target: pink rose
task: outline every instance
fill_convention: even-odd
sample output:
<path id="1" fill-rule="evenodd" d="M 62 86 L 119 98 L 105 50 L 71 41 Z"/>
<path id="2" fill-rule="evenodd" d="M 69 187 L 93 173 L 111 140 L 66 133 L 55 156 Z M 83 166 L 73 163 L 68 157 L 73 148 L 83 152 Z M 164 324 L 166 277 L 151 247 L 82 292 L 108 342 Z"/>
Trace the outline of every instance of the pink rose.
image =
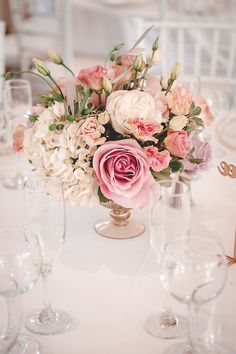
<path id="1" fill-rule="evenodd" d="M 162 131 L 162 127 L 160 123 L 151 121 L 145 121 L 139 118 L 135 118 L 133 119 L 129 119 L 126 121 L 127 125 L 126 125 L 130 132 L 132 134 L 138 139 L 144 141 L 152 141 L 156 142 L 158 141 L 153 135 Z"/>
<path id="2" fill-rule="evenodd" d="M 168 101 L 168 105 L 172 113 L 176 115 L 185 115 L 189 113 L 190 107 L 193 100 L 192 94 L 191 93 L 188 88 L 187 88 L 180 86 L 176 86 L 167 96 Z"/>
<path id="3" fill-rule="evenodd" d="M 78 79 L 82 85 L 83 85 L 90 88 L 90 89 L 95 91 L 99 91 L 103 89 L 103 77 L 106 76 L 107 72 L 107 69 L 99 65 L 97 65 L 91 68 L 81 69 L 78 76 Z"/>
<path id="4" fill-rule="evenodd" d="M 17 126 L 13 134 L 13 148 L 14 150 L 19 152 L 20 151 L 23 149 L 24 134 L 25 128 L 26 130 L 25 126 L 21 125 L 20 125 L 18 126 Z"/>
<path id="5" fill-rule="evenodd" d="M 201 109 L 201 113 L 197 116 L 203 120 L 204 124 L 209 125 L 214 121 L 214 117 L 211 111 L 207 102 L 204 97 L 199 97 L 198 99 L 194 101 L 195 105 L 200 107 Z"/>
<path id="6" fill-rule="evenodd" d="M 138 143 L 133 139 L 126 139 L 112 142 L 107 142 L 103 145 L 99 147 L 95 153 L 93 160 L 93 166 L 102 192 L 107 198 L 112 200 L 116 203 L 126 208 L 143 207 L 148 204 L 148 196 L 150 187 L 156 183 L 157 190 L 160 186 L 155 181 L 149 169 L 149 163 L 147 157 Z"/>
<path id="7" fill-rule="evenodd" d="M 101 136 L 105 131 L 105 127 L 101 125 L 95 117 L 87 117 L 81 127 L 79 128 L 78 132 L 78 136 L 82 136 L 87 145 L 91 146 L 90 147 L 103 144 L 106 140 L 106 138 Z"/>
<path id="8" fill-rule="evenodd" d="M 153 171 L 158 172 L 162 170 L 167 168 L 171 159 L 169 151 L 166 150 L 159 152 L 157 148 L 153 146 L 147 146 L 149 147 L 144 147 L 143 149 L 148 158 L 150 166 L 153 170 Z"/>
<path id="9" fill-rule="evenodd" d="M 189 145 L 189 141 L 187 132 L 185 130 L 182 130 L 178 131 L 169 131 L 167 136 L 164 140 L 164 143 L 166 147 L 170 152 L 173 155 L 178 157 L 185 158 L 188 153 L 190 148 Z"/>
<path id="10" fill-rule="evenodd" d="M 89 102 L 92 103 L 95 108 L 98 108 L 100 105 L 99 106 L 99 101 L 98 94 L 95 92 L 93 92 L 89 99 Z M 105 107 L 106 103 L 106 100 L 107 96 L 104 90 L 101 95 L 101 105 L 103 107 Z"/>

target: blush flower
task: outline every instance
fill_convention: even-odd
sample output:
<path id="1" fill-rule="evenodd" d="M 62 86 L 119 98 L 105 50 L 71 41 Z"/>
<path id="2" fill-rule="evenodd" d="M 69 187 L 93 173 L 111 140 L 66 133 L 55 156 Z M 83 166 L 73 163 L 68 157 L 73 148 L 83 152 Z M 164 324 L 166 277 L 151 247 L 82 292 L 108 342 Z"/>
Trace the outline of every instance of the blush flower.
<path id="1" fill-rule="evenodd" d="M 187 88 L 180 86 L 176 86 L 167 96 L 168 101 L 168 105 L 172 113 L 178 116 L 181 115 L 187 115 L 189 112 L 191 104 L 193 100 L 193 98 L 191 93 Z"/>
<path id="2" fill-rule="evenodd" d="M 84 122 L 79 129 L 77 134 L 78 136 L 82 136 L 87 145 L 91 146 L 90 147 L 103 144 L 105 142 L 106 138 L 101 136 L 105 131 L 105 129 L 103 125 L 99 124 L 98 120 L 94 117 L 88 117 Z"/>
<path id="3" fill-rule="evenodd" d="M 148 204 L 148 195 L 150 187 L 155 184 L 156 184 L 157 191 L 159 186 L 155 181 L 149 169 L 149 162 L 147 157 L 138 143 L 133 139 L 126 139 L 113 142 L 108 142 L 98 148 L 94 154 L 93 165 L 95 173 L 100 185 L 101 190 L 105 197 L 126 208 L 143 207 Z"/>
<path id="4" fill-rule="evenodd" d="M 169 131 L 167 136 L 164 140 L 164 143 L 166 147 L 170 152 L 171 154 L 176 156 L 178 157 L 185 158 L 188 153 L 190 148 L 189 145 L 188 135 L 186 131 L 185 130 L 181 130 L 176 132 L 174 131 Z"/>
<path id="5" fill-rule="evenodd" d="M 82 69 L 80 71 L 78 77 L 79 82 L 83 85 L 90 88 L 92 90 L 97 91 L 101 91 L 103 88 L 103 78 L 107 73 L 107 69 L 99 65 L 90 68 Z"/>
<path id="6" fill-rule="evenodd" d="M 200 139 L 200 137 L 196 134 L 194 134 L 190 141 L 191 148 L 194 147 L 194 151 L 192 155 L 193 158 L 198 158 L 203 160 L 203 162 L 199 164 L 194 164 L 192 163 L 188 160 L 183 160 L 184 169 L 184 173 L 191 177 L 192 176 L 196 175 L 198 172 L 207 170 L 207 169 L 212 158 L 212 153 L 211 148 L 208 142 L 204 139 Z"/>
<path id="7" fill-rule="evenodd" d="M 153 141 L 157 143 L 158 140 L 153 136 L 153 135 L 161 132 L 162 128 L 161 124 L 157 122 L 147 121 L 143 121 L 143 120 L 139 118 L 134 118 L 136 119 L 128 119 L 126 123 L 126 127 L 130 130 L 130 133 L 134 135 L 137 139 L 144 141 Z"/>
<path id="8" fill-rule="evenodd" d="M 170 154 L 168 150 L 166 150 L 159 152 L 157 148 L 153 146 L 147 146 L 149 147 L 144 147 L 143 149 L 148 158 L 149 163 L 151 168 L 156 172 L 160 172 L 162 170 L 167 168 L 171 159 Z"/>

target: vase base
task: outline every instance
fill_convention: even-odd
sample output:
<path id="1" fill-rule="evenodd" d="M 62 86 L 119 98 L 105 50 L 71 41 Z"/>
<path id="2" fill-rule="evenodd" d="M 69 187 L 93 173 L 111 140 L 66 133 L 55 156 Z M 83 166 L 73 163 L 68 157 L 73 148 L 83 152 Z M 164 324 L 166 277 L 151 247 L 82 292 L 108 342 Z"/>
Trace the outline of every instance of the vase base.
<path id="1" fill-rule="evenodd" d="M 115 225 L 113 221 L 111 220 L 103 220 L 98 222 L 94 225 L 95 229 L 98 234 L 108 238 L 117 239 L 127 239 L 139 236 L 145 231 L 145 225 L 140 221 L 136 219 L 132 219 L 126 224 L 128 225 Z"/>

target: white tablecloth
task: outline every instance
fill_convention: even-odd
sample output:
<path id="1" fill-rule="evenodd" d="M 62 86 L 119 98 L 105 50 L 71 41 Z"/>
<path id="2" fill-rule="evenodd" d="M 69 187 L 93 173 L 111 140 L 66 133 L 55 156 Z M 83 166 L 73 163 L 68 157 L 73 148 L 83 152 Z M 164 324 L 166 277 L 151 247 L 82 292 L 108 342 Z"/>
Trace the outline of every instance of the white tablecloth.
<path id="1" fill-rule="evenodd" d="M 93 228 L 94 222 L 108 214 L 107 209 L 100 207 L 80 209 L 67 207 L 67 237 L 61 257 L 55 266 L 55 270 L 51 280 L 53 305 L 69 312 L 73 317 L 73 327 L 66 333 L 53 336 L 37 336 L 42 348 L 42 354 L 151 354 L 162 353 L 165 348 L 175 342 L 154 338 L 145 332 L 143 326 L 146 318 L 150 315 L 161 309 L 166 300 L 171 304 L 176 311 L 186 314 L 186 307 L 172 299 L 163 289 L 159 279 L 159 268 L 156 263 L 154 255 L 149 246 L 149 239 L 148 232 L 137 238 L 126 240 L 116 240 L 104 238 L 96 234 Z M 215 159 L 212 163 L 211 169 L 192 183 L 193 198 L 196 204 L 192 209 L 192 235 L 212 237 L 222 242 L 228 254 L 232 253 L 236 220 L 235 206 L 236 194 L 236 180 L 222 177 L 216 169 L 218 162 L 224 159 L 229 162 L 236 164 L 236 156 L 228 154 Z M 23 213 L 22 192 L 7 190 L 0 186 L 0 229 L 7 228 L 16 228 L 21 226 Z M 24 317 L 42 304 L 42 284 L 40 280 L 31 291 L 22 296 L 23 313 Z M 0 155 L 0 171 L 4 171 L 8 164 L 8 157 Z M 236 282 L 236 265 L 231 267 L 229 273 L 231 280 Z M 145 221 L 147 210 L 138 213 Z"/>

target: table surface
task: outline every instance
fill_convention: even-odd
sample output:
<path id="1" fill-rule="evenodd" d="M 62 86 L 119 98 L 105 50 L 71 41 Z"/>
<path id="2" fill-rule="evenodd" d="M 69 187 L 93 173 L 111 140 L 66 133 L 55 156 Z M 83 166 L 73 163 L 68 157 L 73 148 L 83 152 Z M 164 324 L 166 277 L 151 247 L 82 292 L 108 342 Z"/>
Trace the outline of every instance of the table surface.
<path id="1" fill-rule="evenodd" d="M 67 206 L 67 236 L 63 251 L 55 267 L 51 282 L 53 305 L 69 312 L 73 317 L 73 326 L 67 333 L 51 336 L 37 336 L 41 346 L 41 354 L 152 354 L 161 353 L 171 344 L 175 341 L 157 339 L 146 333 L 143 327 L 146 318 L 161 309 L 166 302 L 173 306 L 174 310 L 182 314 L 186 314 L 186 307 L 172 299 L 162 287 L 159 278 L 159 268 L 149 244 L 149 236 L 147 230 L 142 236 L 127 240 L 120 240 L 108 239 L 96 234 L 93 228 L 94 223 L 109 213 L 105 208 L 99 207 L 78 209 Z M 236 180 L 224 177 L 219 174 L 216 167 L 220 161 L 224 160 L 236 164 L 236 156 L 218 147 L 218 157 L 212 161 L 211 168 L 198 179 L 192 182 L 192 189 L 195 205 L 192 209 L 192 235 L 206 236 L 214 238 L 222 242 L 227 254 L 231 255 L 233 250 L 234 236 L 234 230 L 236 222 L 235 210 Z M 0 229 L 21 227 L 23 212 L 23 192 L 7 190 L 0 186 Z M 30 292 L 22 296 L 23 312 L 24 317 L 32 311 L 40 307 L 42 299 L 42 284 L 41 279 Z M 5 174 L 10 163 L 14 163 L 14 156 L 0 156 L 0 175 Z M 229 280 L 236 283 L 236 265 L 229 268 Z M 147 210 L 135 212 L 146 222 Z"/>

